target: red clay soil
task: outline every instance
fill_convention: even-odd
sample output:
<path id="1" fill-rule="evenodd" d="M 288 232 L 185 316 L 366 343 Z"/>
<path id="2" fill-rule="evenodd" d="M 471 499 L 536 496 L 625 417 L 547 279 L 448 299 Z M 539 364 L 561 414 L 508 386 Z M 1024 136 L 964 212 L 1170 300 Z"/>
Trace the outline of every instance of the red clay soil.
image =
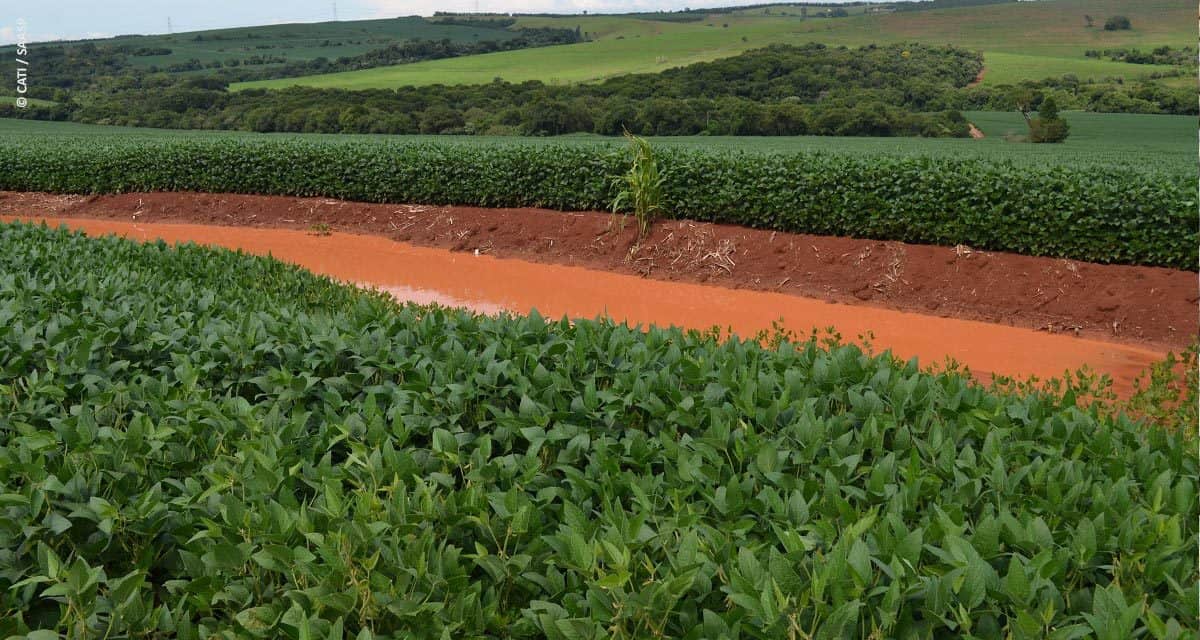
<path id="1" fill-rule="evenodd" d="M 982 81 L 987 70 L 987 68 L 983 67 L 974 79 L 966 85 L 968 88 L 978 86 Z"/>
<path id="2" fill-rule="evenodd" d="M 408 243 L 544 263 L 565 264 L 660 279 L 791 294 L 824 300 L 989 322 L 1163 348 L 1186 347 L 1199 333 L 1197 274 L 1162 268 L 1099 264 L 948 247 L 776 232 L 688 221 L 659 222 L 639 245 L 634 223 L 624 225 L 605 212 L 567 213 L 545 210 L 370 204 L 315 198 L 183 193 L 147 193 L 101 196 L 68 196 L 37 193 L 0 192 L 0 215 L 39 215 L 149 222 L 176 222 L 305 230 L 321 224 L 338 231 L 378 235 Z"/>
<path id="3" fill-rule="evenodd" d="M 521 314 L 535 308 L 548 318 L 590 318 L 601 316 L 643 327 L 654 325 L 703 330 L 718 326 L 744 338 L 777 328 L 800 336 L 821 335 L 826 327 L 853 343 L 865 337 L 875 352 L 886 348 L 903 361 L 915 356 L 922 365 L 938 369 L 949 360 L 962 364 L 983 383 L 996 377 L 1048 380 L 1085 367 L 1112 380 L 1112 391 L 1127 399 L 1134 392 L 1135 380 L 1166 353 L 1145 347 L 1035 332 L 1029 329 L 866 306 L 831 303 L 800 296 L 660 280 L 572 266 L 468 254 L 435 247 L 420 247 L 377 236 L 336 232 L 318 233 L 293 229 L 254 228 L 169 222 L 148 222 L 36 215 L 19 218 L 29 221 L 52 221 L 94 236 L 114 234 L 140 241 L 193 242 L 267 255 L 337 279 L 379 289 L 401 301 L 463 306 L 485 313 L 507 311 Z"/>

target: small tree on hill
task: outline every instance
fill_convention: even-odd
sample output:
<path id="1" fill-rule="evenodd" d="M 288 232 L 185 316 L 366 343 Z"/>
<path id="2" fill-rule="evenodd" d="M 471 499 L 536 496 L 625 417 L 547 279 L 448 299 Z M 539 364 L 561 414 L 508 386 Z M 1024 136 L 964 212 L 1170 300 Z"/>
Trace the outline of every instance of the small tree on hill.
<path id="1" fill-rule="evenodd" d="M 1128 17 L 1120 15 L 1116 15 L 1108 18 L 1105 23 L 1104 29 L 1108 31 L 1125 30 L 1131 30 L 1131 23 Z"/>
<path id="2" fill-rule="evenodd" d="M 1069 125 L 1060 117 L 1057 105 L 1053 97 L 1047 97 L 1042 101 L 1036 118 L 1028 120 L 1030 133 L 1030 141 L 1036 143 L 1053 143 L 1065 141 L 1069 134 Z"/>
<path id="3" fill-rule="evenodd" d="M 1088 29 L 1094 27 L 1094 20 L 1092 16 L 1085 14 L 1084 18 L 1085 20 L 1085 25 Z"/>
<path id="4" fill-rule="evenodd" d="M 1053 97 L 1049 97 L 1043 100 L 1038 112 L 1038 117 L 1044 120 L 1054 120 L 1059 118 L 1059 112 L 1056 102 Z"/>
<path id="5" fill-rule="evenodd" d="M 1019 87 L 1012 92 L 1011 99 L 1014 104 L 1025 120 L 1028 126 L 1032 120 L 1030 115 L 1037 106 L 1041 98 L 1041 94 L 1032 90 L 1027 88 Z"/>

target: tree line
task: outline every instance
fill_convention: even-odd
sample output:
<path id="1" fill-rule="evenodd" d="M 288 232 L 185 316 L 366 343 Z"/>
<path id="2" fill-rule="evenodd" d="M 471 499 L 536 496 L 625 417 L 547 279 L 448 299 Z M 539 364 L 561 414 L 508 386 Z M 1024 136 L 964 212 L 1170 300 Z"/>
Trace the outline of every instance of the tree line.
<path id="1" fill-rule="evenodd" d="M 1175 48 L 1168 46 L 1161 46 L 1145 52 L 1135 48 L 1113 48 L 1101 50 L 1085 50 L 1085 56 L 1092 58 L 1106 58 L 1113 61 L 1135 64 L 1171 65 L 1193 68 L 1197 66 L 1197 48 L 1188 46 Z"/>
<path id="2" fill-rule="evenodd" d="M 1011 110 L 1017 106 L 1016 96 L 1029 92 L 1041 96 L 1054 98 L 1059 109 L 1107 113 L 1199 115 L 1195 88 L 1173 87 L 1153 82 L 1126 82 L 1120 78 L 1097 81 L 1083 81 L 1071 74 L 1036 81 L 1025 81 L 1016 85 L 976 86 L 946 95 L 948 101 L 939 107 L 966 110 Z"/>

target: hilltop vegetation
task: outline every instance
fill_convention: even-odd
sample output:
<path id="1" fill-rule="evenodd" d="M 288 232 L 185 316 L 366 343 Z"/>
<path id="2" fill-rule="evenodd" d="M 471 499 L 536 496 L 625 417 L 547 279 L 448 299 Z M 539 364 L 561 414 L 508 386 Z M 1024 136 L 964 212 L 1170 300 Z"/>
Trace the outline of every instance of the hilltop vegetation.
<path id="1" fill-rule="evenodd" d="M 1084 48 L 1082 44 L 1155 42 L 1178 36 L 1164 18 L 1173 15 L 1172 0 L 1152 0 L 1132 8 L 1117 0 L 1086 7 L 1072 0 L 1057 0 L 1032 9 L 1011 3 L 891 12 L 861 5 L 848 18 L 799 17 L 780 6 L 698 13 L 622 16 L 439 17 L 393 21 L 409 35 L 448 29 L 469 30 L 470 40 L 394 42 L 353 56 L 302 58 L 284 64 L 224 65 L 216 72 L 197 70 L 163 74 L 132 70 L 129 60 L 154 57 L 153 40 L 115 45 L 87 43 L 49 49 L 43 81 L 32 97 L 44 99 L 23 110 L 0 100 L 0 116 L 170 128 L 214 128 L 267 132 L 514 135 L 617 134 L 627 128 L 641 135 L 710 135 L 967 136 L 968 126 L 958 112 L 969 110 L 1011 110 L 1029 94 L 1035 109 L 1048 97 L 1064 111 L 1197 114 L 1194 87 L 1176 82 L 1194 69 L 1178 46 L 1154 46 L 1147 55 L 1134 48 Z M 485 78 L 457 75 L 452 67 L 437 67 L 438 84 L 353 91 L 313 88 L 264 91 L 245 87 L 304 85 L 337 87 L 378 86 L 354 82 L 355 72 L 287 79 L 276 85 L 228 82 L 240 78 L 366 67 L 363 74 L 416 73 L 434 57 L 449 65 L 504 64 Z M 950 38 L 984 47 L 982 60 L 976 51 L 920 44 L 865 45 L 856 49 L 810 44 L 754 48 L 754 43 L 801 39 L 856 41 L 869 23 L 880 41 L 911 32 L 926 43 Z M 631 73 L 626 55 L 662 51 L 674 42 L 704 51 L 702 62 L 680 67 L 672 55 L 660 55 L 652 73 Z M 1128 34 L 1110 35 L 1081 23 L 1083 11 L 1129 11 L 1139 26 Z M 590 74 L 612 66 L 614 76 L 600 82 L 561 84 L 546 76 L 546 68 L 578 64 Z M 248 42 L 260 37 L 252 29 L 195 34 L 207 42 Z M 1018 54 L 1002 51 L 1009 36 L 1025 43 Z M 512 83 L 512 68 L 543 80 Z M 1071 63 L 1064 66 L 1064 43 L 1072 43 Z M 514 47 L 535 48 L 495 53 L 480 52 Z M 584 39 L 579 45 L 537 46 Z M 1023 78 L 1016 84 L 998 83 L 997 79 Z M 410 62 L 396 67 L 378 67 L 397 61 Z M 508 39 L 479 40 L 499 33 Z"/>
<path id="2" fill-rule="evenodd" d="M 1144 55 L 1126 45 L 1176 39 L 1173 0 L 1150 0 L 1132 7 L 1122 0 L 1083 5 L 1074 0 L 1049 2 L 945 7 L 955 1 L 894 13 L 878 5 L 854 7 L 854 14 L 843 18 L 796 16 L 784 7 L 620 16 L 437 17 L 371 22 L 371 28 L 412 35 L 452 29 L 460 39 L 398 41 L 339 59 L 294 55 L 295 60 L 277 64 L 259 54 L 254 65 L 212 61 L 219 71 L 188 67 L 177 73 L 152 73 L 129 62 L 161 55 L 153 39 L 76 44 L 48 49 L 46 69 L 32 97 L 43 99 L 24 110 L 0 100 L 0 116 L 174 128 L 208 128 L 282 132 L 537 135 L 572 133 L 618 134 L 626 128 L 643 135 L 777 135 L 966 136 L 968 127 L 957 111 L 1012 109 L 1031 95 L 1034 109 L 1047 97 L 1066 111 L 1196 114 L 1194 87 L 1176 81 L 1194 71 L 1179 46 L 1157 45 Z M 201 41 L 244 43 L 274 35 L 280 43 L 254 46 L 289 48 L 286 26 L 260 33 L 254 29 L 196 33 Z M 1116 35 L 1086 25 L 1083 10 L 1128 12 L 1139 27 Z M 278 84 L 228 83 L 239 78 L 287 75 L 327 69 L 363 69 L 387 81 L 359 83 L 355 72 L 284 79 Z M 908 32 L 926 43 L 952 39 L 984 50 L 983 56 L 925 44 L 876 44 Z M 801 39 L 835 42 L 866 41 L 858 50 L 809 44 L 755 48 L 757 44 Z M 411 87 L 405 78 L 432 64 L 437 84 Z M 677 44 L 691 51 L 684 60 L 714 60 L 680 67 L 670 49 Z M 589 77 L 554 77 L 552 68 L 584 68 Z M 267 91 L 246 87 L 289 86 L 301 83 L 319 88 Z M 489 69 L 487 76 L 457 74 L 455 67 Z M 659 51 L 651 68 L 628 63 Z M 318 87 L 374 87 L 389 88 L 351 92 Z M 560 80 L 606 78 L 601 82 L 561 84 Z M 310 25 L 315 34 L 334 26 Z M 583 40 L 579 45 L 539 46 Z M 1096 50 L 1097 43 L 1120 45 Z M 538 81 L 505 82 L 528 77 Z"/>
<path id="3" fill-rule="evenodd" d="M 230 92 L 219 79 L 199 77 L 180 82 L 168 79 L 114 91 L 89 91 L 83 101 L 19 108 L 0 104 L 0 115 L 165 128 L 217 128 L 268 132 L 509 135 L 558 135 L 568 133 L 618 134 L 627 129 L 642 135 L 808 135 L 966 137 L 969 128 L 959 110 L 1011 110 L 1020 101 L 1031 101 L 1034 109 L 1048 96 L 1064 109 L 1143 113 L 1195 113 L 1197 106 L 1189 89 L 1149 85 L 1087 84 L 1068 77 L 1014 87 L 968 86 L 982 70 L 980 55 L 960 49 L 909 44 L 850 49 L 812 44 L 801 47 L 777 46 L 658 73 L 625 75 L 595 84 L 552 86 L 532 82 L 516 85 L 500 81 L 471 86 L 445 85 L 354 92 L 300 88 Z"/>
<path id="4" fill-rule="evenodd" d="M 344 71 L 427 60 L 578 42 L 581 37 L 572 29 L 542 28 L 509 29 L 515 21 L 485 20 L 454 22 L 431 22 L 419 17 L 390 20 L 260 27 L 159 36 L 127 36 L 104 40 L 35 45 L 39 68 L 38 80 L 32 88 L 31 97 L 66 100 L 70 90 L 110 91 L 139 86 L 158 86 L 201 75 L 219 77 L 221 82 L 286 77 L 334 71 Z"/>
<path id="5" fill-rule="evenodd" d="M 229 128 L 259 131 L 378 133 L 512 133 L 550 135 L 577 132 L 619 134 L 625 129 L 656 135 L 796 135 L 800 134 L 966 136 L 968 127 L 959 113 L 927 113 L 946 110 L 946 93 L 966 85 L 980 71 L 979 55 L 949 47 L 913 45 L 851 49 L 810 45 L 803 47 L 776 47 L 657 74 L 629 75 L 598 84 L 550 87 L 537 83 L 515 85 L 499 81 L 477 86 L 438 86 L 354 93 L 310 89 L 228 92 L 203 80 L 94 96 L 67 116 L 85 122 L 177 128 Z"/>
<path id="6" fill-rule="evenodd" d="M 365 71 L 241 85 L 235 87 L 279 88 L 299 84 L 316 87 L 358 89 L 437 84 L 483 84 L 498 77 L 511 82 L 537 80 L 551 84 L 593 82 L 628 73 L 651 72 L 729 56 L 771 44 L 801 44 L 809 42 L 851 46 L 913 42 L 954 45 L 983 52 L 988 70 L 982 81 L 988 85 L 1012 84 L 1071 74 L 1083 82 L 1121 76 L 1126 82 L 1177 70 L 1165 65 L 1139 66 L 1084 58 L 1085 51 L 1096 48 L 1179 46 L 1194 45 L 1195 35 L 1190 27 L 1194 9 L 1185 0 L 1054 0 L 1041 2 L 1018 2 L 883 13 L 857 12 L 845 18 L 816 17 L 816 9 L 803 18 L 797 8 L 764 15 L 762 10 L 713 13 L 699 20 L 665 22 L 636 16 L 583 16 L 519 17 L 516 26 L 580 28 L 590 41 L 542 52 L 513 52 L 383 68 Z M 1102 28 L 1103 18 L 1116 14 L 1129 16 L 1136 28 L 1112 33 Z M 1084 17 L 1098 16 L 1100 24 L 1089 28 Z"/>
<path id="7" fill-rule="evenodd" d="M 776 348 L 665 329 L 641 330 L 594 321 L 561 322 L 407 307 L 266 259 L 199 247 L 89 239 L 64 231 L 7 223 L 0 229 L 0 514 L 0 635 L 46 630 L 78 637 L 111 636 L 359 638 L 779 638 L 793 628 L 826 639 L 876 631 L 889 637 L 1039 638 L 1054 630 L 1103 638 L 1184 637 L 1197 629 L 1195 443 L 1181 433 L 1085 411 L 1051 396 L 990 394 L 956 373 L 935 375 L 855 347 L 783 342 Z"/>

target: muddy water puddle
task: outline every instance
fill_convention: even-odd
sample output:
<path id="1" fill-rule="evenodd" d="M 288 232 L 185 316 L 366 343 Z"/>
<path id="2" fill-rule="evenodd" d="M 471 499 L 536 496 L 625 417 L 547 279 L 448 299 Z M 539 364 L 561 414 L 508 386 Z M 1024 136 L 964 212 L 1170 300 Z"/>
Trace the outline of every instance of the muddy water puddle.
<path id="1" fill-rule="evenodd" d="M 481 299 L 470 299 L 458 298 L 440 291 L 415 288 L 403 285 L 391 285 L 361 281 L 353 283 L 359 287 L 373 289 L 390 295 L 398 301 L 425 305 L 432 304 L 469 309 L 484 314 L 494 315 L 511 309 L 500 303 L 489 302 Z"/>
<path id="2" fill-rule="evenodd" d="M 917 356 L 924 365 L 944 363 L 950 357 L 983 374 L 1048 378 L 1085 365 L 1112 376 L 1119 392 L 1128 392 L 1135 377 L 1164 354 L 1149 349 L 965 320 L 922 315 L 867 306 L 843 305 L 789 295 L 654 280 L 569 266 L 538 264 L 408 245 L 379 237 L 338 233 L 318 235 L 295 230 L 54 218 L 46 222 L 67 225 L 93 235 L 113 233 L 140 240 L 188 241 L 226 247 L 274 257 L 341 280 L 384 290 L 400 300 L 465 307 L 484 313 L 538 311 L 548 317 L 594 317 L 606 315 L 618 321 L 706 329 L 717 325 L 743 336 L 753 335 L 777 322 L 801 336 L 831 327 L 847 339 L 872 333 L 875 349 L 889 349 L 902 358 Z"/>

